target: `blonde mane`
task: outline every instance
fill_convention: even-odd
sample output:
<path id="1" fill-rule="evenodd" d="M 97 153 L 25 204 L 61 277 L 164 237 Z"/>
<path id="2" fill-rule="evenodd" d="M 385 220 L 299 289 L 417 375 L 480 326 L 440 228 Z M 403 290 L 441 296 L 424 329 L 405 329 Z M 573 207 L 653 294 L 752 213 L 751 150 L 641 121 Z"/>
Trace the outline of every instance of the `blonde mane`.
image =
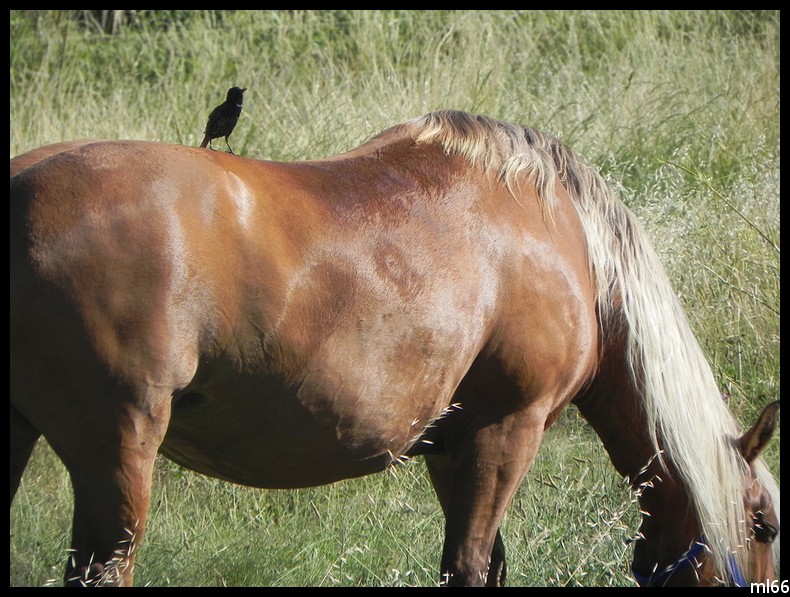
<path id="1" fill-rule="evenodd" d="M 513 195 L 517 197 L 519 175 L 524 174 L 535 187 L 549 214 L 556 201 L 553 185 L 558 178 L 570 194 L 585 230 L 590 266 L 595 275 L 601 329 L 605 335 L 624 320 L 628 331 L 627 358 L 634 380 L 640 391 L 652 443 L 658 455 L 662 444 L 665 457 L 673 462 L 695 506 L 697 517 L 719 571 L 728 571 L 728 558 L 733 557 L 743 571 L 746 567 L 747 531 L 742 496 L 748 469 L 731 442 L 743 433 L 721 396 L 714 375 L 691 329 L 677 297 L 641 225 L 599 174 L 553 136 L 528 128 L 458 111 L 441 111 L 420 117 L 403 124 L 417 144 L 438 142 L 447 153 L 457 153 L 487 171 L 496 173 Z M 757 461 L 754 468 L 763 486 L 771 495 L 779 515 L 779 492 L 776 482 L 762 461 Z M 774 543 L 777 557 L 779 541 Z M 621 298 L 616 308 L 614 297 Z"/>

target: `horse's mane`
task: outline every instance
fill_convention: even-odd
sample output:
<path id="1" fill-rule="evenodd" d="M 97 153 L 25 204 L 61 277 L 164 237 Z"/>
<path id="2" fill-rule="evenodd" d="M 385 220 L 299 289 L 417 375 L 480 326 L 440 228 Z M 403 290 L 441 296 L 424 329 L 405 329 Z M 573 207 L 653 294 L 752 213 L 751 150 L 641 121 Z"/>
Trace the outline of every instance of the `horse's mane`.
<path id="1" fill-rule="evenodd" d="M 598 173 L 553 136 L 533 129 L 459 111 L 439 111 L 414 119 L 403 124 L 416 143 L 439 143 L 447 153 L 464 155 L 469 162 L 497 175 L 515 197 L 521 173 L 534 185 L 549 214 L 555 202 L 554 181 L 559 179 L 570 194 L 584 227 L 591 269 L 595 274 L 600 324 L 604 336 L 625 322 L 628 364 L 641 396 L 653 447 L 673 463 L 693 502 L 698 519 L 719 571 L 727 571 L 730 553 L 745 570 L 746 526 L 742 496 L 747 467 L 732 443 L 742 432 L 720 394 L 716 380 L 659 260 L 640 224 Z M 764 487 L 770 492 L 779 515 L 779 490 L 773 477 L 761 460 L 755 463 L 755 471 Z M 774 546 L 778 557 L 778 539 Z"/>

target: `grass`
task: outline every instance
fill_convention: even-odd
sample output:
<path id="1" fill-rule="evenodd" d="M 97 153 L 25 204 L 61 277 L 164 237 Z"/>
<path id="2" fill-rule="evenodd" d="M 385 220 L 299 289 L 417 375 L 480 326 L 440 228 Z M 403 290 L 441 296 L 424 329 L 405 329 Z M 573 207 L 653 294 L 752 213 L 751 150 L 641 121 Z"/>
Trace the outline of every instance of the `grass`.
<path id="1" fill-rule="evenodd" d="M 780 397 L 780 242 L 779 11 L 386 11 L 161 11 L 122 21 L 114 34 L 107 34 L 72 11 L 12 11 L 10 19 L 10 156 L 50 142 L 79 138 L 130 138 L 198 145 L 208 113 L 232 84 L 247 87 L 244 110 L 231 142 L 237 154 L 286 160 L 323 157 L 352 148 L 387 127 L 430 110 L 458 108 L 540 128 L 558 136 L 603 173 L 648 230 L 737 418 L 751 422 L 764 404 Z M 419 461 L 389 473 L 308 490 L 267 492 L 245 489 L 189 473 L 162 459 L 157 466 L 149 528 L 135 570 L 138 585 L 435 585 L 443 520 Z M 503 524 L 512 585 L 630 585 L 628 536 L 636 529 L 635 508 L 597 440 L 571 409 L 551 431 Z M 71 514 L 69 478 L 47 446 L 38 446 L 11 511 L 11 586 L 41 585 L 61 576 Z M 780 475 L 779 438 L 765 456 L 776 476 Z"/>
<path id="2" fill-rule="evenodd" d="M 152 586 L 435 586 L 443 535 L 443 519 L 421 460 L 415 460 L 385 473 L 317 488 L 269 491 L 241 487 L 201 476 L 161 459 L 156 468 L 149 526 L 135 569 L 135 584 Z M 514 500 L 502 526 L 509 562 L 509 586 L 631 586 L 627 540 L 638 529 L 638 514 L 627 486 L 616 474 L 595 434 L 569 409 L 558 428 L 549 432 L 533 469 Z M 37 586 L 60 583 L 72 505 L 67 473 L 45 443 L 38 445 L 24 483 L 45 499 L 33 501 L 30 491 L 22 490 L 12 512 L 11 583 Z"/>

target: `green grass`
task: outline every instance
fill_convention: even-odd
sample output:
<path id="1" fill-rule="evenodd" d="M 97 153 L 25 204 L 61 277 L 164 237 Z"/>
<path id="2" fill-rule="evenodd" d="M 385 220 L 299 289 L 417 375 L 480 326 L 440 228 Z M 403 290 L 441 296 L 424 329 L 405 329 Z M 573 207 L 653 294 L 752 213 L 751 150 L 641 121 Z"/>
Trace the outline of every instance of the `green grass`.
<path id="1" fill-rule="evenodd" d="M 165 11 L 122 22 L 115 34 L 106 34 L 67 11 L 12 11 L 10 22 L 10 156 L 52 142 L 78 138 L 147 139 L 198 145 L 208 113 L 232 84 L 247 87 L 244 111 L 231 140 L 236 153 L 252 157 L 289 160 L 322 157 L 350 149 L 391 125 L 434 109 L 459 108 L 553 132 L 600 170 L 647 228 L 736 416 L 750 424 L 763 404 L 780 397 L 780 174 L 779 12 L 771 11 Z M 136 583 L 154 585 L 435 585 L 442 535 L 442 518 L 421 463 L 412 463 L 396 471 L 326 487 L 289 492 L 249 490 L 192 474 L 162 460 L 157 467 L 149 528 L 137 562 Z M 551 432 L 503 525 L 512 585 L 633 585 L 628 573 L 631 550 L 623 543 L 639 524 L 631 499 L 596 439 L 571 408 Z M 38 447 L 11 511 L 11 585 L 41 585 L 60 576 L 72 517 L 68 476 L 45 445 Z M 765 455 L 770 467 L 780 475 L 778 437 Z"/>
<path id="2" fill-rule="evenodd" d="M 323 487 L 284 491 L 257 490 L 229 484 L 186 471 L 161 458 L 156 469 L 149 525 L 135 570 L 135 584 L 154 586 L 436 586 L 443 535 L 443 518 L 422 462 L 416 459 L 388 472 Z M 532 470 L 513 503 L 502 526 L 509 562 L 509 585 L 516 586 L 631 586 L 627 540 L 638 528 L 638 513 L 626 484 L 617 476 L 596 436 L 570 409 L 557 429 L 550 431 Z M 11 585 L 60 584 L 72 503 L 67 474 L 45 443 L 36 448 L 25 484 L 11 513 Z"/>

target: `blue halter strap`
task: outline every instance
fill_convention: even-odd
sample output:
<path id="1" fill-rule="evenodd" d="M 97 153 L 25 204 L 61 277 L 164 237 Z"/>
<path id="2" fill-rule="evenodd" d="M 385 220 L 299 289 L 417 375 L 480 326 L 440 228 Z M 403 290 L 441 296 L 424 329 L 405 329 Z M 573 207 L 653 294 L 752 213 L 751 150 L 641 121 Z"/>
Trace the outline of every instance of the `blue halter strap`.
<path id="1" fill-rule="evenodd" d="M 701 555 L 706 548 L 706 538 L 702 536 L 674 563 L 661 571 L 657 571 L 648 576 L 641 574 L 635 570 L 632 564 L 632 573 L 637 581 L 642 586 L 664 586 L 674 574 L 688 566 L 697 566 L 697 557 Z M 730 575 L 735 586 L 742 587 L 748 586 L 746 581 L 741 571 L 732 555 L 728 555 L 728 566 Z"/>

